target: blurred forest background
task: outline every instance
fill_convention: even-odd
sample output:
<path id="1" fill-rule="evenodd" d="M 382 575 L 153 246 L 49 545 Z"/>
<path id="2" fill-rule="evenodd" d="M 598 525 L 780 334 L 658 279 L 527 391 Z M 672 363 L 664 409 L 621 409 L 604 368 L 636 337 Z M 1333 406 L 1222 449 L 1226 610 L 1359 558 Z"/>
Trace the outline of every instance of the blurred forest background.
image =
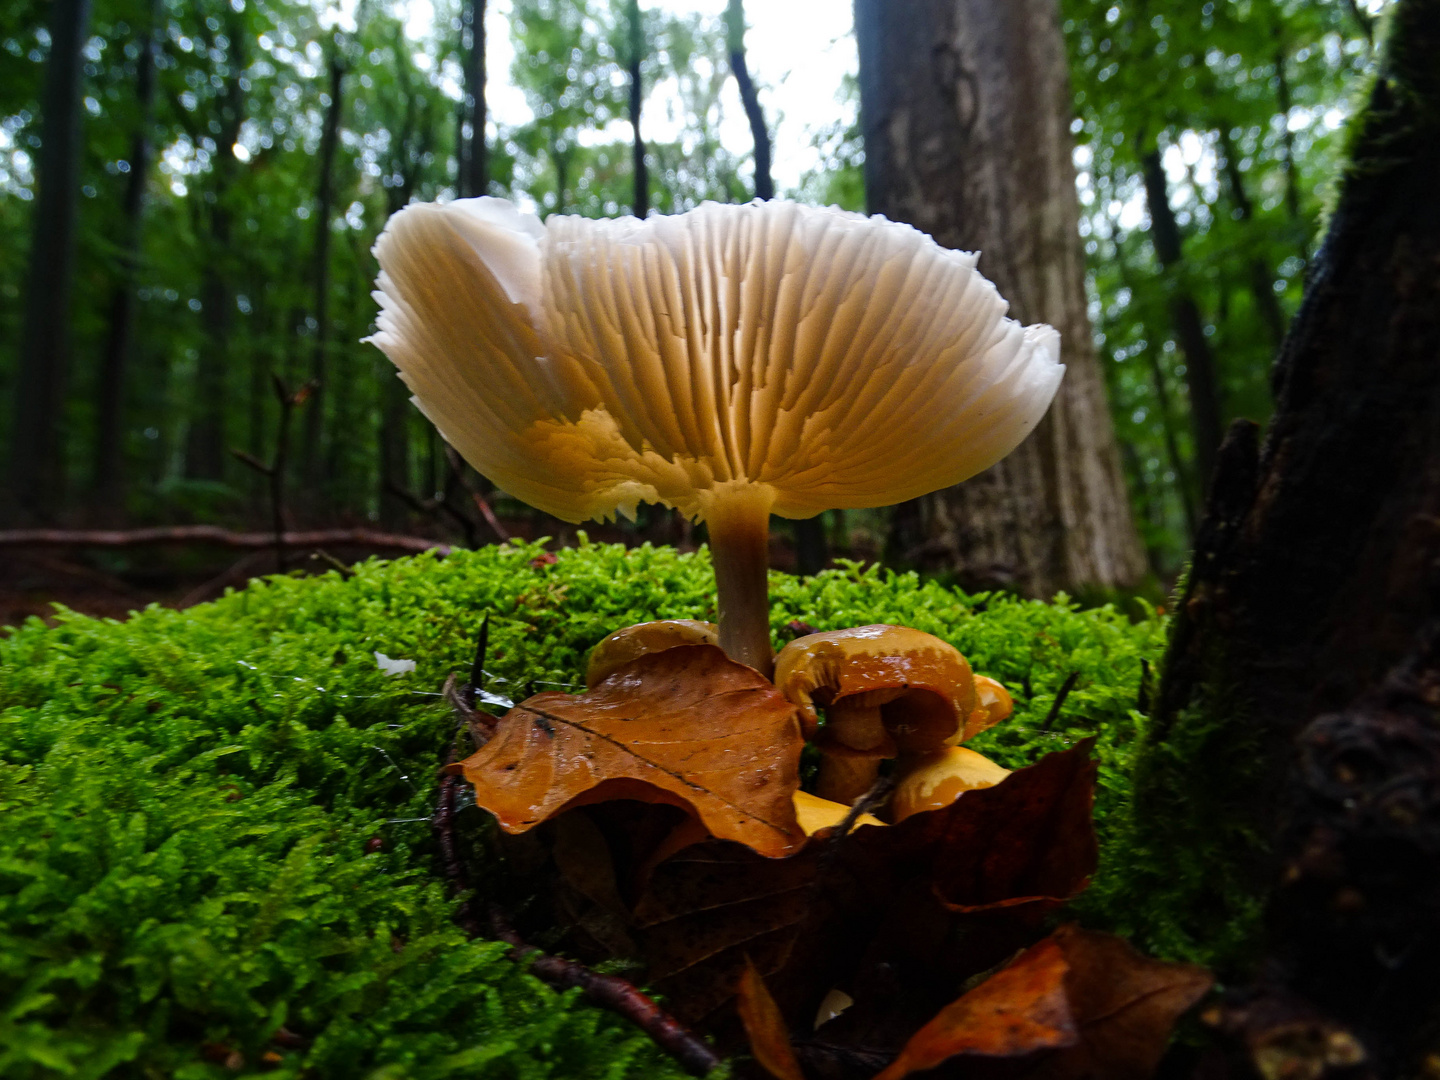
<path id="1" fill-rule="evenodd" d="M 251 532 L 272 527 L 278 489 L 288 528 L 361 528 L 479 544 L 508 533 L 574 536 L 454 466 L 377 349 L 362 343 L 374 320 L 372 244 L 388 216 L 408 202 L 491 193 L 546 214 L 678 213 L 703 201 L 775 196 L 867 209 L 857 73 L 803 89 L 823 97 L 822 122 L 778 128 L 777 86 L 804 81 L 803 56 L 836 45 L 822 33 L 784 43 L 795 70 L 753 64 L 759 32 L 737 1 L 479 0 L 102 0 L 13 0 L 0 8 L 0 263 L 0 449 L 7 479 L 0 528 L 127 528 L 208 523 Z M 1297 304 L 1386 0 L 1061 0 L 1073 98 L 1072 138 L 1089 313 L 1134 516 L 1153 582 L 1172 581 L 1188 551 L 1214 449 L 1229 418 L 1269 416 L 1268 368 Z M 29 566 L 137 593 L 145 557 L 128 548 L 92 549 L 59 560 L 28 546 Z M 888 515 L 884 511 L 826 515 L 817 540 L 837 554 L 884 557 Z M 657 509 L 590 534 L 689 543 L 696 538 L 671 513 Z M 218 577 L 201 573 L 202 591 L 272 568 L 253 553 Z M 771 158 L 810 163 L 775 189 Z M 500 118 L 485 103 L 501 94 L 509 104 Z"/>

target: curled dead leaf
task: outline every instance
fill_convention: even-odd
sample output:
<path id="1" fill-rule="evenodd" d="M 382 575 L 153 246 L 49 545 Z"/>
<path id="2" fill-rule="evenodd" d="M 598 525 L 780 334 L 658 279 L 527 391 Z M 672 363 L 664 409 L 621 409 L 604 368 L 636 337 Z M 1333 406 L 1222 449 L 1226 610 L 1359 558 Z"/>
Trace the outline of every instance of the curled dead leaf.
<path id="1" fill-rule="evenodd" d="M 1051 938 L 1062 949 L 1069 966 L 1065 990 L 1081 1036 L 1076 1044 L 1041 1063 L 1032 1075 L 1035 1080 L 1145 1080 L 1155 1072 L 1177 1019 L 1204 996 L 1214 982 L 1212 976 L 1203 969 L 1190 965 L 1165 962 L 1144 956 L 1120 937 L 1070 926 L 1061 927 Z"/>
<path id="2" fill-rule="evenodd" d="M 805 1080 L 790 1043 L 789 1031 L 778 1007 L 753 963 L 747 962 L 740 977 L 736 992 L 737 1009 L 750 1044 L 755 1061 L 777 1080 Z"/>
<path id="3" fill-rule="evenodd" d="M 494 814 L 506 832 L 521 833 L 571 808 L 619 798 L 673 805 L 695 816 L 714 837 L 738 842 L 772 859 L 798 850 L 806 840 L 793 808 L 802 740 L 793 707 L 755 670 L 730 660 L 714 645 L 687 645 L 640 657 L 621 667 L 594 688 L 582 694 L 542 693 L 520 703 L 500 720 L 493 739 L 458 767 L 475 790 L 477 803 Z"/>
<path id="4" fill-rule="evenodd" d="M 1089 813 L 1094 772 L 1087 742 L 1013 773 L 994 788 L 971 791 L 947 808 L 920 813 L 889 827 L 862 825 L 840 839 L 823 832 L 785 860 L 765 860 L 738 846 L 712 841 L 688 847 L 655 866 L 645 877 L 633 914 L 636 941 L 651 978 L 687 1022 L 701 1023 L 730 999 L 747 956 L 754 961 L 793 1027 L 814 1016 L 821 999 L 832 987 L 844 987 L 858 1002 L 846 1015 L 853 1027 L 869 1024 L 857 1045 L 898 1048 L 917 1026 L 955 996 L 965 978 L 989 969 L 1035 939 L 1035 918 L 1081 890 L 1094 869 L 1096 847 Z M 899 972 L 904 992 L 861 993 L 872 971 Z"/>
<path id="5" fill-rule="evenodd" d="M 898 1080 L 920 1070 L 930 1069 L 960 1055 L 984 1058 L 1020 1058 L 1043 1051 L 1073 1046 L 1079 1038 L 1067 997 L 1064 980 L 1070 969 L 1061 947 L 1052 939 L 1046 939 L 1019 956 L 1016 960 L 945 1007 L 911 1037 L 895 1060 L 874 1080 Z"/>

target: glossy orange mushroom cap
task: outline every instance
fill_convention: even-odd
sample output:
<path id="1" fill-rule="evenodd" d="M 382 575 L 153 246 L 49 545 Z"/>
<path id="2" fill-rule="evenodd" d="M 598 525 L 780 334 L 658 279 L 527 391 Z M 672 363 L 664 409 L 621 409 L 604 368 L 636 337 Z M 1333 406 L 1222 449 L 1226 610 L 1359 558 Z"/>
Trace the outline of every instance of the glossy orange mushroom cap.
<path id="1" fill-rule="evenodd" d="M 900 752 L 923 752 L 969 737 L 978 702 L 973 674 L 966 659 L 951 645 L 934 636 L 912 628 L 877 624 L 815 634 L 793 640 L 777 657 L 774 683 L 786 698 L 797 705 L 807 734 L 813 734 L 819 723 L 817 706 L 831 709 L 838 703 L 877 709 L 886 731 Z"/>

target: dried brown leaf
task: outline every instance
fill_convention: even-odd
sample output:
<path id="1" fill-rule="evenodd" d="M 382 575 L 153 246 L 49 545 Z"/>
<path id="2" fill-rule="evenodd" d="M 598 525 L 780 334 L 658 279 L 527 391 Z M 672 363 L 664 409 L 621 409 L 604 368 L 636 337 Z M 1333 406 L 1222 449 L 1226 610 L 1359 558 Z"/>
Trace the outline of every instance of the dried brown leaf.
<path id="1" fill-rule="evenodd" d="M 813 1017 L 820 998 L 832 987 L 845 985 L 858 1004 L 847 1016 L 854 1038 L 869 1047 L 897 1049 L 918 1025 L 955 997 L 965 979 L 994 966 L 1034 939 L 1034 916 L 1079 891 L 1094 868 L 1095 847 L 1089 812 L 1094 773 L 1086 743 L 1017 771 L 995 788 L 968 792 L 950 807 L 915 815 L 894 827 L 862 826 L 840 839 L 816 836 L 804 849 L 782 860 L 762 859 L 736 845 L 712 842 L 692 846 L 659 863 L 646 877 L 633 913 L 636 940 L 652 978 L 688 1022 L 702 1022 L 729 999 L 747 956 L 754 961 L 792 1025 Z M 867 971 L 899 977 L 899 992 L 870 992 Z M 1018 816 L 1016 824 L 999 820 L 1007 809 Z"/>
<path id="2" fill-rule="evenodd" d="M 697 817 L 712 836 L 741 843 L 772 859 L 797 851 L 806 842 L 793 808 L 802 740 L 793 707 L 757 671 L 731 661 L 716 646 L 691 644 L 643 656 L 619 668 L 595 688 L 580 695 L 542 693 L 519 704 L 502 718 L 491 741 L 460 765 L 464 776 L 475 787 L 478 804 L 492 812 L 507 832 L 521 833 L 571 808 L 619 798 L 674 805 Z"/>
<path id="3" fill-rule="evenodd" d="M 880 1073 L 874 1080 L 900 1080 L 914 1072 L 931 1069 L 959 1055 L 993 1059 L 1019 1058 L 1042 1051 L 1071 1046 L 1077 1042 L 1077 1031 L 1067 1000 L 1065 981 L 1069 966 L 1059 945 L 1050 938 L 1031 948 L 1000 971 L 947 1006 L 910 1038 L 894 1062 Z"/>
<path id="4" fill-rule="evenodd" d="M 756 1062 L 778 1080 L 805 1080 L 792 1049 L 788 1029 L 778 1007 L 753 963 L 746 962 L 736 989 L 737 1008 Z"/>
<path id="5" fill-rule="evenodd" d="M 1143 956 L 1121 938 L 1072 926 L 1061 927 L 1051 938 L 1063 952 L 1069 965 L 1065 989 L 1081 1036 L 1078 1044 L 1043 1061 L 1026 1080 L 1144 1080 L 1152 1075 L 1166 1048 L 1176 1020 L 1208 991 L 1214 980 L 1208 972 L 1195 966 L 1170 963 Z"/>

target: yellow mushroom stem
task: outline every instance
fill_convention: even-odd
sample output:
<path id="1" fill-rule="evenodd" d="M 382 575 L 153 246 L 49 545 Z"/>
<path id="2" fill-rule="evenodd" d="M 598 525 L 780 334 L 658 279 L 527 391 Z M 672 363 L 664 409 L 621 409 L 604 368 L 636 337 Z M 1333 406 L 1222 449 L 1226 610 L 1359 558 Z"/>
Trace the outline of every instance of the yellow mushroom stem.
<path id="1" fill-rule="evenodd" d="M 869 691 L 836 700 L 827 706 L 824 736 L 820 742 L 821 759 L 816 793 L 824 799 L 851 805 L 873 786 L 878 776 L 881 761 L 896 754 L 895 743 L 883 724 L 882 707 L 905 693 L 904 686 Z"/>
<path id="2" fill-rule="evenodd" d="M 774 496 L 768 488 L 757 486 L 735 489 L 714 500 L 701 515 L 706 522 L 716 581 L 720 646 L 732 660 L 748 665 L 768 677 L 773 673 L 773 654 L 770 633 L 768 586 L 769 553 L 768 549 L 769 517 Z"/>

